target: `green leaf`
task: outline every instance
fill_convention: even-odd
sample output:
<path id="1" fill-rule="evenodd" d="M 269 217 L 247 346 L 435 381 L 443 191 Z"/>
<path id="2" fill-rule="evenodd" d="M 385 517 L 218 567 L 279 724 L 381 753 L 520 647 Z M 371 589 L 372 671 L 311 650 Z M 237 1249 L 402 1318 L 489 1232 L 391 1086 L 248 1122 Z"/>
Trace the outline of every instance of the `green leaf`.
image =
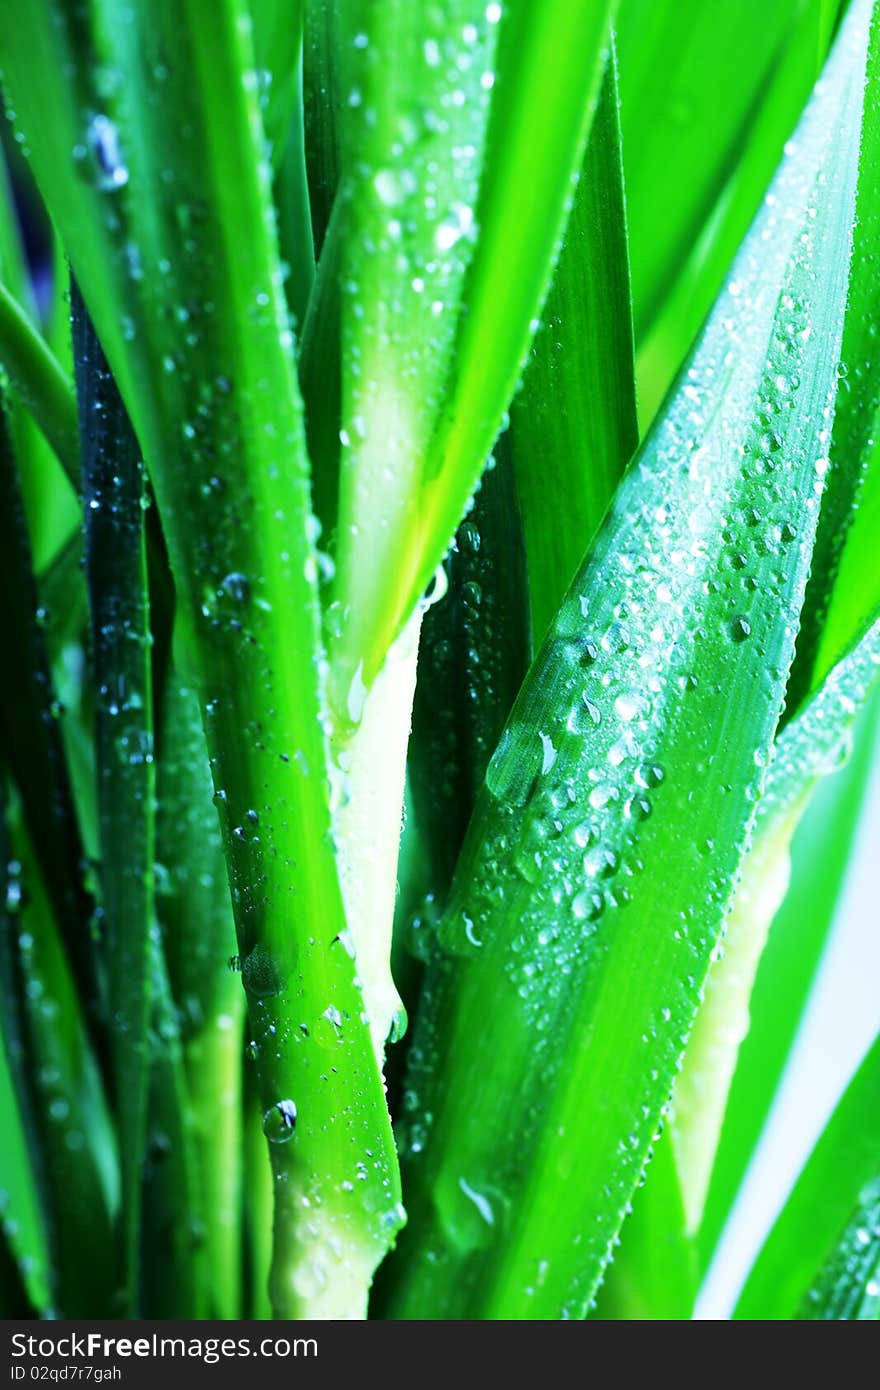
<path id="1" fill-rule="evenodd" d="M 685 1234 L 686 1225 L 680 1181 L 670 1144 L 661 1139 L 651 1160 L 644 1185 L 633 1196 L 632 1210 L 621 1229 L 620 1248 L 616 1250 L 590 1317 L 595 1320 L 691 1320 L 698 1284 L 698 1270 L 695 1245 Z"/>
<path id="2" fill-rule="evenodd" d="M 82 441 L 86 573 L 89 593 L 92 656 L 98 697 L 95 734 L 101 867 L 102 924 L 106 943 L 107 1001 L 111 1020 L 115 1104 L 119 1135 L 123 1209 L 120 1235 L 125 1279 L 124 1308 L 133 1317 L 138 1305 L 138 1255 L 148 1079 L 147 1033 L 149 1016 L 148 947 L 153 908 L 154 810 L 155 788 L 149 612 L 144 529 L 145 479 L 138 444 L 77 291 L 73 298 L 74 352 Z"/>
<path id="3" fill-rule="evenodd" d="M 417 822 L 424 828 L 424 842 L 430 861 L 426 886 L 439 906 L 445 899 L 469 820 L 489 762 L 527 668 L 529 655 L 525 559 L 510 455 L 503 438 L 499 442 L 497 461 L 485 472 L 473 506 L 459 528 L 445 565 L 444 582 L 448 589 L 425 615 L 419 651 L 419 671 L 409 752 L 410 804 Z"/>
<path id="4" fill-rule="evenodd" d="M 821 1136 L 756 1261 L 733 1315 L 738 1320 L 789 1320 L 796 1317 L 825 1318 L 877 1318 L 877 1292 L 871 1289 L 878 1258 L 877 1186 L 880 1172 L 880 1039 L 870 1049 Z"/>
<path id="5" fill-rule="evenodd" d="M 698 1229 L 740 1041 L 748 1030 L 750 994 L 770 925 L 788 887 L 790 842 L 818 777 L 835 767 L 851 745 L 853 719 L 880 680 L 880 619 L 855 650 L 833 670 L 820 691 L 779 736 L 755 822 L 753 838 L 728 924 L 723 960 L 712 970 L 674 1095 L 675 1120 L 671 1130 L 680 1168 L 690 1231 Z"/>
<path id="6" fill-rule="evenodd" d="M 876 174 L 880 157 L 880 19 L 875 17 L 871 37 L 848 303 L 842 350 L 841 380 L 830 448 L 829 484 L 823 502 L 798 644 L 798 654 L 786 699 L 791 713 L 818 686 L 880 613 L 880 581 L 876 559 L 877 524 L 880 520 L 880 449 L 876 443 L 880 426 L 880 355 L 877 350 L 880 315 L 877 305 L 877 248 L 880 235 L 880 183 Z"/>
<path id="7" fill-rule="evenodd" d="M 799 1320 L 878 1320 L 880 1316 L 880 1175 L 862 1190 L 845 1230 L 804 1298 L 797 1316 Z"/>
<path id="8" fill-rule="evenodd" d="M 342 449 L 336 595 L 348 618 L 331 652 L 343 711 L 351 679 L 363 661 L 362 679 L 369 685 L 443 556 L 488 456 L 515 387 L 549 281 L 553 255 L 564 225 L 573 174 L 579 167 L 596 97 L 612 5 L 609 0 L 554 0 L 538 6 L 517 0 L 505 7 L 466 0 L 418 9 L 401 0 L 377 9 L 360 1 L 343 6 L 338 36 L 347 92 L 341 136 L 344 217 Z"/>
<path id="9" fill-rule="evenodd" d="M 352 614 L 342 630 L 347 650 L 336 679 L 342 683 L 335 699 L 345 711 L 350 681 L 362 662 L 361 680 L 369 687 L 420 594 L 407 592 L 377 644 L 374 632 L 400 583 L 401 551 L 418 521 L 426 452 L 453 357 L 466 271 L 474 253 L 476 205 L 489 116 L 490 92 L 481 75 L 493 72 L 500 6 L 489 21 L 485 4 L 467 0 L 418 8 L 403 0 L 378 6 L 365 0 L 340 4 L 333 36 L 344 100 L 340 117 L 342 381 L 336 587 L 339 605 Z M 479 458 L 433 566 L 439 564 L 492 440 Z"/>
<path id="10" fill-rule="evenodd" d="M 339 120 L 342 103 L 339 67 L 332 50 L 338 7 L 321 0 L 304 0 L 303 91 L 305 146 L 315 249 L 319 255 L 323 246 L 339 182 Z"/>
<path id="11" fill-rule="evenodd" d="M 746 931 L 746 951 L 758 949 L 769 928 L 769 937 L 756 972 L 754 958 L 744 974 L 723 962 L 718 971 L 717 997 L 732 987 L 733 1013 L 742 1021 L 733 1031 L 732 1061 L 736 1061 L 699 1229 L 700 1265 L 706 1269 L 758 1139 L 788 1058 L 834 915 L 866 786 L 876 751 L 880 702 L 876 693 L 880 636 L 875 629 L 873 644 L 865 641 L 780 736 L 780 760 L 770 770 L 766 810 L 745 867 L 743 885 L 752 894 L 734 909 Z M 766 844 L 781 832 L 780 857 L 774 862 Z M 785 896 L 774 917 L 773 878 Z M 762 882 L 761 861 L 772 864 L 771 883 Z M 748 1032 L 740 1048 L 737 1043 L 747 1022 Z"/>
<path id="12" fill-rule="evenodd" d="M 208 1230 L 221 1216 L 207 1201 L 216 1190 L 203 1180 L 194 1125 L 194 1114 L 185 1071 L 179 1016 L 174 1007 L 160 942 L 150 941 L 151 999 L 149 1125 L 143 1189 L 144 1208 L 151 1218 L 145 1222 L 142 1241 L 143 1314 L 151 1318 L 206 1318 L 211 1311 L 209 1300 L 212 1277 L 225 1271 L 213 1269 L 210 1259 L 218 1254 L 216 1242 L 208 1242 Z M 215 1092 L 211 1098 L 218 1109 L 222 1102 Z M 201 1081 L 210 1084 L 206 1073 Z"/>
<path id="13" fill-rule="evenodd" d="M 400 1242 L 393 1312 L 398 1317 L 581 1317 L 598 1283 L 662 1117 L 744 851 L 781 705 L 817 514 L 826 418 L 835 387 L 854 206 L 869 7 L 857 4 L 786 160 L 664 417 L 648 437 L 532 668 L 489 769 L 458 871 L 413 1049 L 410 1113 L 402 1135 L 411 1217 Z"/>
<path id="14" fill-rule="evenodd" d="M 653 5 L 645 0 L 623 0 L 617 30 L 621 75 L 623 143 L 638 352 L 639 405 L 643 422 L 651 422 L 722 285 L 826 56 L 834 19 L 818 0 L 785 0 L 769 9 L 754 0 L 719 7 L 710 0 L 687 0 L 675 5 Z"/>
<path id="15" fill-rule="evenodd" d="M 615 60 L 611 53 L 559 260 L 519 389 L 512 404 L 510 434 L 519 502 L 524 522 L 533 642 L 538 647 L 606 510 L 623 471 L 638 444 L 630 298 Z"/>
<path id="16" fill-rule="evenodd" d="M 877 639 L 854 656 L 779 739 L 779 760 L 771 766 L 726 931 L 723 958 L 713 966 L 673 1095 L 671 1122 L 659 1142 L 633 1217 L 623 1229 L 623 1248 L 610 1271 L 610 1306 L 642 1307 L 656 1303 L 653 1251 L 664 1250 L 666 1284 L 675 1290 L 674 1275 L 681 1270 L 689 1281 L 690 1304 L 679 1303 L 678 1317 L 690 1317 L 698 1289 L 697 1270 L 705 1271 L 750 1159 L 787 1060 L 837 900 L 874 745 L 870 727 L 880 710 L 870 691 L 877 683 L 879 649 Z M 868 700 L 870 717 L 853 770 L 831 777 L 830 797 L 821 782 L 849 753 L 854 715 Z M 679 1196 L 673 1201 L 668 1180 L 656 1181 L 658 1164 L 663 1175 L 672 1164 Z"/>
<path id="17" fill-rule="evenodd" d="M 628 219 L 630 224 L 633 290 L 637 337 L 643 341 L 720 199 L 732 169 L 740 169 L 740 157 L 756 125 L 764 177 L 754 176 L 753 214 L 814 77 L 818 0 L 785 0 L 770 7 L 753 0 L 721 6 L 702 0 L 684 0 L 672 7 L 647 0 L 622 0 L 616 28 L 620 63 Z M 800 28 L 812 38 L 811 65 L 802 78 L 798 98 L 773 90 L 776 72 Z M 773 107 L 763 115 L 771 130 L 759 130 L 763 107 Z"/>
<path id="18" fill-rule="evenodd" d="M 770 927 L 789 888 L 791 840 L 814 791 L 817 779 L 838 763 L 841 750 L 850 747 L 852 721 L 877 677 L 878 635 L 869 633 L 826 680 L 820 691 L 783 732 L 758 812 L 752 843 L 725 936 L 724 959 L 713 969 L 673 1098 L 674 1118 L 670 1131 L 684 1194 L 688 1237 L 699 1237 L 703 1255 L 713 1247 L 723 1215 L 717 1193 L 709 1231 L 702 1231 L 704 1207 L 741 1042 L 750 1027 L 750 997 Z M 874 221 L 876 145 L 880 130 L 876 102 L 877 29 L 869 45 L 853 249 L 843 343 L 863 366 L 858 373 L 858 407 L 853 409 L 851 394 L 841 390 L 834 428 L 830 482 L 823 499 L 798 643 L 798 658 L 789 680 L 786 699 L 797 706 L 799 690 L 810 677 L 818 628 L 834 577 L 833 556 L 842 543 L 860 475 L 860 460 L 876 406 L 868 398 L 873 369 L 870 354 L 867 261 Z M 774 982 L 772 1013 L 776 1020 L 797 1018 L 816 957 L 806 947 L 803 919 L 814 918 L 817 905 L 827 905 L 811 936 L 817 948 L 828 926 L 845 856 L 836 875 L 824 852 L 823 886 L 815 888 L 810 910 L 798 902 L 798 965 Z M 780 1050 L 773 1066 L 770 1057 L 762 1058 L 757 1090 L 766 1103 L 747 1101 L 748 1117 L 739 1121 L 755 1139 L 785 1056 Z M 732 1196 L 729 1184 L 741 1180 L 746 1154 L 740 1154 L 741 1165 L 734 1178 L 728 1163 L 724 1180 L 728 1201 Z M 671 1210 L 658 1193 L 660 1209 Z"/>
<path id="19" fill-rule="evenodd" d="M 262 122 L 270 148 L 270 153 L 276 166 L 285 153 L 292 128 L 292 117 L 297 100 L 303 33 L 303 0 L 247 0 L 253 22 L 253 45 L 256 75 L 261 88 L 260 102 Z"/>
<path id="20" fill-rule="evenodd" d="M 297 1109 L 296 1143 L 271 1143 L 277 1202 L 273 1298 L 277 1314 L 343 1315 L 362 1310 L 369 1278 L 401 1219 L 390 1125 L 351 958 L 339 938 L 346 927 L 331 837 L 321 699 L 317 577 L 301 410 L 274 227 L 248 15 L 239 0 L 167 0 L 134 10 L 119 0 L 98 0 L 86 19 L 52 0 L 39 0 L 14 19 L 0 14 L 0 65 L 44 197 L 62 238 L 146 459 L 168 545 L 185 639 L 181 652 L 196 673 L 212 759 L 267 1128 L 291 1137 L 284 1116 Z M 302 1196 L 320 1204 L 320 1218 L 303 1207 Z M 295 1040 L 280 1056 L 275 1033 Z"/>
<path id="21" fill-rule="evenodd" d="M 245 1255 L 244 1306 L 250 1318 L 264 1320 L 273 1316 L 269 1295 L 272 1258 L 272 1221 L 274 1176 L 270 1164 L 261 1123 L 262 1109 L 255 1088 L 247 1087 L 242 1128 L 244 1182 L 243 1223 L 245 1235 Z"/>
<path id="22" fill-rule="evenodd" d="M 157 780 L 157 908 L 173 996 L 178 1011 L 187 1094 L 186 1112 L 197 1151 L 199 1182 L 205 1214 L 203 1234 L 211 1289 L 211 1317 L 235 1317 L 240 1304 L 240 1208 L 241 1186 L 240 1119 L 244 998 L 238 978 L 229 965 L 235 954 L 235 933 L 218 819 L 212 800 L 211 776 L 196 690 L 173 670 L 166 685 Z"/>
<path id="23" fill-rule="evenodd" d="M 297 328 L 302 331 L 316 274 L 315 257 L 304 147 L 304 118 L 300 75 L 298 69 L 289 131 L 274 186 L 278 223 L 279 250 L 286 269 L 285 289 L 288 306 Z"/>

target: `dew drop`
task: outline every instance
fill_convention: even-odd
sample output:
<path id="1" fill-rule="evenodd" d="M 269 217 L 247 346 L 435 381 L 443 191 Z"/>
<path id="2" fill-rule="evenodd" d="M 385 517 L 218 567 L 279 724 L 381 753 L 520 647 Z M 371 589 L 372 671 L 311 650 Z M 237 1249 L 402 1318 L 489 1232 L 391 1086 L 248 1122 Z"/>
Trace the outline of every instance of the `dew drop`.
<path id="1" fill-rule="evenodd" d="M 98 186 L 105 191 L 115 191 L 125 186 L 129 180 L 129 172 L 121 156 L 118 132 L 113 122 L 105 115 L 96 115 L 90 122 L 88 130 L 89 143 L 96 157 L 99 168 Z"/>
<path id="2" fill-rule="evenodd" d="M 271 1143 L 283 1143 L 289 1141 L 293 1136 L 295 1131 L 297 1115 L 297 1110 L 295 1102 L 289 1098 L 279 1101 L 264 1112 L 262 1125 L 264 1133 Z"/>
<path id="3" fill-rule="evenodd" d="M 542 745 L 542 774 L 546 775 L 551 770 L 555 763 L 558 755 L 555 747 L 550 736 L 543 733 L 539 733 L 539 737 Z"/>

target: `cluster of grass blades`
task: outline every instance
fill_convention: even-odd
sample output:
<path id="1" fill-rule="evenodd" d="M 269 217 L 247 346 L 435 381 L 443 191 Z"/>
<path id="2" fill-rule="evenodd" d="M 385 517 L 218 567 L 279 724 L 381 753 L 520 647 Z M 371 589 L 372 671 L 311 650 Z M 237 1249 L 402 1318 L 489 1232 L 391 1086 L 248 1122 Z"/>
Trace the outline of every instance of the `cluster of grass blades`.
<path id="1" fill-rule="evenodd" d="M 32 0 L 0 12 L 0 80 L 10 127 L 0 182 L 0 552 L 8 671 L 0 720 L 2 810 L 0 1304 L 6 1316 L 437 1319 L 689 1319 L 785 1070 L 827 940 L 876 743 L 880 646 L 877 249 L 880 245 L 880 19 L 871 0 L 656 4 L 653 0 L 90 0 Z M 880 1308 L 880 1056 L 876 1043 L 847 1089 L 750 1273 L 733 1317 L 875 1319 Z"/>

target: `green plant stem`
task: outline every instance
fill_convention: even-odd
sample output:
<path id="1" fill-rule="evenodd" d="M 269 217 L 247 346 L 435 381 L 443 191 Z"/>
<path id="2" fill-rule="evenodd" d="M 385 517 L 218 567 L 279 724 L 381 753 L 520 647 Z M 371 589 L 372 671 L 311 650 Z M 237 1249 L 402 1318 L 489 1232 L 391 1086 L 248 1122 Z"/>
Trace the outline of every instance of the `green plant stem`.
<path id="1" fill-rule="evenodd" d="M 174 574 L 182 661 L 198 688 L 221 821 L 256 1066 L 275 1176 L 276 1207 L 273 1300 L 278 1316 L 363 1314 L 370 1277 L 402 1221 L 395 1153 L 382 1086 L 351 958 L 339 940 L 345 920 L 331 835 L 316 561 L 302 415 L 271 200 L 249 8 L 240 0 L 163 0 L 148 10 L 115 0 L 97 0 L 82 23 L 52 0 L 37 0 L 12 23 L 0 11 L 0 51 L 5 79 L 46 202 L 59 229 L 148 464 Z M 108 181 L 94 127 L 95 113 L 111 123 L 124 161 Z M 125 70 L 128 80 L 108 94 L 98 79 L 109 68 Z M 278 1122 L 296 1104 L 296 1130 Z M 162 100 L 155 100 L 157 67 L 162 71 Z M 50 109 L 34 97 L 39 88 L 50 94 Z M 74 146 L 85 152 L 80 166 L 69 157 Z"/>
<path id="2" fill-rule="evenodd" d="M 235 932 L 219 824 L 212 798 L 212 783 L 197 691 L 173 668 L 166 683 L 157 782 L 157 911 L 178 1019 L 188 1095 L 187 1110 L 195 1149 L 204 1220 L 203 1234 L 210 1291 L 210 1317 L 236 1317 L 240 1295 L 241 1154 L 237 1127 L 240 1115 L 243 1051 L 244 999 L 238 978 L 228 966 L 235 949 Z"/>
<path id="3" fill-rule="evenodd" d="M 353 688 L 349 713 L 356 725 L 352 734 L 337 741 L 334 750 L 342 783 L 335 820 L 342 892 L 375 1052 L 381 1066 L 386 1039 L 400 1034 L 403 1026 L 402 1005 L 390 972 L 391 946 L 408 743 L 410 732 L 422 611 L 418 608 L 392 649 L 370 690 Z"/>

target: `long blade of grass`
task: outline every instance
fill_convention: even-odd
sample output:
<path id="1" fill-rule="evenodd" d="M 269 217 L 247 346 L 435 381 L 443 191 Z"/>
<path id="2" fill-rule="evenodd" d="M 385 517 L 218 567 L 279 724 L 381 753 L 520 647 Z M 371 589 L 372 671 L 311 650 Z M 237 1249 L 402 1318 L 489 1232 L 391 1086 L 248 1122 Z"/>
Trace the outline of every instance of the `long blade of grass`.
<path id="1" fill-rule="evenodd" d="M 698 1231 L 740 1043 L 748 1029 L 750 995 L 770 926 L 784 896 L 790 870 L 789 851 L 793 835 L 819 777 L 835 766 L 852 736 L 852 721 L 880 680 L 880 620 L 862 642 L 831 674 L 822 688 L 778 738 L 755 821 L 753 838 L 728 924 L 723 959 L 712 970 L 674 1094 L 675 1119 L 670 1129 L 682 1179 L 689 1232 Z"/>
<path id="2" fill-rule="evenodd" d="M 845 1229 L 810 1288 L 797 1313 L 797 1320 L 879 1320 L 880 1316 L 880 1176 L 862 1191 Z"/>
<path id="3" fill-rule="evenodd" d="M 291 130 L 291 119 L 297 99 L 303 32 L 304 0 L 247 0 L 253 23 L 253 46 L 257 79 L 262 89 L 260 95 L 261 117 L 272 160 L 276 168 L 285 154 Z"/>
<path id="4" fill-rule="evenodd" d="M 376 9 L 357 2 L 344 6 L 339 37 L 347 96 L 341 133 L 344 208 L 348 227 L 344 260 L 342 450 L 336 593 L 348 615 L 335 656 L 343 710 L 349 682 L 361 662 L 368 687 L 446 550 L 490 451 L 516 384 L 548 284 L 551 259 L 565 222 L 572 176 L 579 167 L 598 88 L 612 4 L 603 0 L 557 0 L 538 6 L 516 0 L 505 7 L 460 0 L 442 10 L 416 10 L 402 2 Z"/>
<path id="5" fill-rule="evenodd" d="M 174 670 L 166 688 L 157 779 L 157 908 L 173 996 L 177 1006 L 188 1095 L 187 1109 L 198 1157 L 198 1178 L 206 1218 L 203 1232 L 213 1317 L 235 1317 L 239 1308 L 241 1168 L 240 1135 L 244 995 L 237 977 L 228 966 L 235 953 L 235 932 L 218 819 L 212 801 L 211 776 L 196 690 Z"/>
<path id="6" fill-rule="evenodd" d="M 822 779 L 793 837 L 791 881 L 784 902 L 774 918 L 749 1002 L 750 1029 L 739 1052 L 699 1230 L 700 1267 L 707 1268 L 756 1146 L 784 1070 L 834 917 L 868 780 L 878 748 L 877 730 L 880 723 L 880 700 L 875 693 L 854 732 L 854 752 L 843 768 Z"/>
<path id="7" fill-rule="evenodd" d="M 611 53 L 551 288 L 518 391 L 511 406 L 510 437 L 520 506 L 524 522 L 533 643 L 539 646 L 638 442 L 627 243 L 621 160 L 616 63 Z M 552 529 L 547 526 L 548 513 L 555 519 Z"/>
<path id="8" fill-rule="evenodd" d="M 345 922 L 331 836 L 321 704 L 317 584 L 302 417 L 271 211 L 250 26 L 241 0 L 168 0 L 133 11 L 119 0 L 99 0 L 86 23 L 53 0 L 38 0 L 19 15 L 0 14 L 0 65 L 41 189 L 62 237 L 146 458 L 167 539 L 186 639 L 182 650 L 197 674 L 222 824 L 266 1125 L 276 1177 L 276 1249 L 272 1293 L 278 1315 L 308 1311 L 336 1316 L 363 1310 L 368 1279 L 401 1219 L 390 1125 L 351 958 L 344 946 Z M 125 82 L 96 81 L 124 71 Z"/>
<path id="9" fill-rule="evenodd" d="M 410 801 L 416 821 L 425 828 L 425 846 L 430 858 L 427 886 L 439 905 L 445 899 L 469 820 L 489 762 L 528 665 L 529 645 L 525 559 L 510 456 L 503 439 L 499 442 L 497 462 L 486 471 L 472 509 L 459 528 L 445 567 L 449 590 L 425 615 L 419 653 L 419 672 L 409 753 Z"/>
<path id="10" fill-rule="evenodd" d="M 756 0 L 720 7 L 704 0 L 685 0 L 674 6 L 659 6 L 648 0 L 622 0 L 617 26 L 621 71 L 627 198 L 632 245 L 632 275 L 637 337 L 642 341 L 661 310 L 665 298 L 686 263 L 749 139 L 759 144 L 764 176 L 755 176 L 752 215 L 813 82 L 819 0 L 785 0 L 769 8 Z M 810 66 L 801 78 L 800 95 L 781 102 L 773 84 L 776 71 L 800 28 L 811 39 Z M 760 128 L 760 116 L 772 123 L 769 130 Z"/>
<path id="11" fill-rule="evenodd" d="M 304 144 L 304 117 L 300 66 L 297 67 L 295 97 L 290 118 L 290 127 L 274 184 L 278 224 L 279 248 L 286 272 L 285 288 L 288 305 L 298 331 L 302 332 L 315 279 L 316 267 Z"/>
<path id="12" fill-rule="evenodd" d="M 836 832 L 844 851 L 833 857 L 835 825 L 824 815 L 817 826 L 821 873 L 793 879 L 794 897 L 789 903 L 793 839 L 819 783 L 850 750 L 855 716 L 871 701 L 880 679 L 880 628 L 874 629 L 778 738 L 727 926 L 723 958 L 712 967 L 673 1094 L 671 1121 L 659 1144 L 640 1205 L 645 1209 L 642 1220 L 679 1268 L 705 1271 L 775 1093 L 833 915 L 858 803 L 844 803 L 843 823 Z M 754 1002 L 753 991 L 767 939 L 788 928 L 789 940 L 783 942 L 784 966 L 777 965 Z M 639 1288 L 640 1275 L 652 1278 L 651 1260 L 635 1266 L 627 1251 L 625 1227 L 623 1266 L 637 1302 L 646 1298 L 649 1285 Z M 654 1186 L 653 1176 L 658 1157 L 664 1170 L 672 1161 L 683 1201 L 676 1208 L 663 1184 Z M 754 1012 L 757 1024 L 757 1051 L 750 1049 L 741 1075 L 740 1044 L 749 1036 Z M 737 1104 L 726 1146 L 723 1139 L 731 1091 Z M 857 773 L 857 794 L 863 786 L 869 764 L 862 758 Z"/>
<path id="13" fill-rule="evenodd" d="M 626 182 L 634 272 L 640 414 L 645 424 L 652 420 L 723 283 L 826 56 L 835 16 L 822 10 L 821 0 L 785 0 L 768 11 L 753 1 L 721 8 L 707 0 L 688 0 L 676 6 L 653 6 L 642 0 L 624 0 L 618 24 Z"/>
<path id="14" fill-rule="evenodd" d="M 339 182 L 339 121 L 343 98 L 340 88 L 339 64 L 333 52 L 336 17 L 336 6 L 320 0 L 304 0 L 303 86 L 305 144 L 314 242 L 317 255 L 322 250 Z"/>
<path id="15" fill-rule="evenodd" d="M 840 748 L 848 746 L 853 718 L 875 682 L 876 638 L 870 634 L 828 678 L 822 690 L 781 735 L 757 816 L 754 837 L 727 930 L 723 961 L 713 969 L 673 1098 L 674 1119 L 670 1129 L 685 1199 L 684 1241 L 688 1243 L 698 1238 L 703 1258 L 713 1247 L 723 1215 L 717 1193 L 710 1231 L 703 1232 L 704 1208 L 739 1048 L 750 1024 L 750 997 L 767 936 L 790 881 L 792 838 L 821 776 L 837 764 Z M 869 43 L 853 247 L 843 342 L 858 386 L 853 394 L 840 389 L 832 439 L 830 478 L 822 506 L 798 642 L 798 656 L 788 684 L 786 699 L 797 707 L 799 690 L 811 680 L 817 634 L 834 580 L 835 564 L 861 478 L 862 460 L 877 404 L 869 334 L 872 285 L 868 267 L 877 210 L 875 167 L 880 126 L 876 101 L 878 48 L 876 27 Z M 772 1014 L 790 1021 L 799 1014 L 816 955 L 800 948 L 792 977 L 775 977 Z M 842 871 L 829 871 L 825 852 L 823 882 L 806 917 L 815 921 L 817 904 L 833 902 Z M 773 1067 L 770 1057 L 762 1058 L 758 1091 L 769 1102 L 784 1059 L 778 1053 Z M 653 1225 L 678 1218 L 661 1190 L 652 1188 L 650 1180 L 643 1204 L 657 1208 Z M 766 1108 L 750 1102 L 744 1129 L 756 1139 Z M 829 908 L 818 919 L 814 935 L 817 949 L 832 916 Z M 723 1183 L 730 1199 L 730 1182 L 742 1178 L 742 1166 L 734 1179 L 728 1156 Z M 672 1228 L 666 1243 L 675 1241 Z"/>
<path id="16" fill-rule="evenodd" d="M 663 420 L 649 436 L 530 673 L 489 770 L 459 869 L 414 1047 L 411 1112 L 403 1137 L 411 1198 L 393 1310 L 397 1316 L 580 1317 L 594 1292 L 661 1120 L 735 881 L 781 706 L 816 518 L 842 325 L 856 180 L 869 5 L 858 3 L 788 156 Z M 443 1056 L 443 1079 L 430 1059 Z"/>
<path id="17" fill-rule="evenodd" d="M 876 1280 L 880 1246 L 877 1205 L 880 1176 L 880 1039 L 867 1054 L 816 1145 L 753 1268 L 733 1314 L 737 1320 L 788 1320 L 794 1318 L 876 1318 L 878 1310 Z"/>
<path id="18" fill-rule="evenodd" d="M 155 770 L 153 752 L 152 683 L 145 535 L 145 477 L 139 447 L 81 299 L 73 294 L 74 355 L 82 439 L 86 571 L 89 593 L 92 658 L 98 696 L 96 712 L 96 763 L 100 836 L 102 925 L 106 945 L 107 987 L 122 1184 L 121 1247 L 125 1284 L 122 1303 L 129 1317 L 138 1308 L 138 1256 L 149 1065 L 147 1038 L 149 1015 L 148 947 L 153 908 Z"/>
<path id="19" fill-rule="evenodd" d="M 880 518 L 880 355 L 877 350 L 880 315 L 877 303 L 876 249 L 880 235 L 880 180 L 876 177 L 880 152 L 880 19 L 875 17 L 871 38 L 849 296 L 842 351 L 841 380 L 830 451 L 829 483 L 823 505 L 787 703 L 791 713 L 816 689 L 880 611 L 880 577 L 876 560 L 877 523 Z"/>

